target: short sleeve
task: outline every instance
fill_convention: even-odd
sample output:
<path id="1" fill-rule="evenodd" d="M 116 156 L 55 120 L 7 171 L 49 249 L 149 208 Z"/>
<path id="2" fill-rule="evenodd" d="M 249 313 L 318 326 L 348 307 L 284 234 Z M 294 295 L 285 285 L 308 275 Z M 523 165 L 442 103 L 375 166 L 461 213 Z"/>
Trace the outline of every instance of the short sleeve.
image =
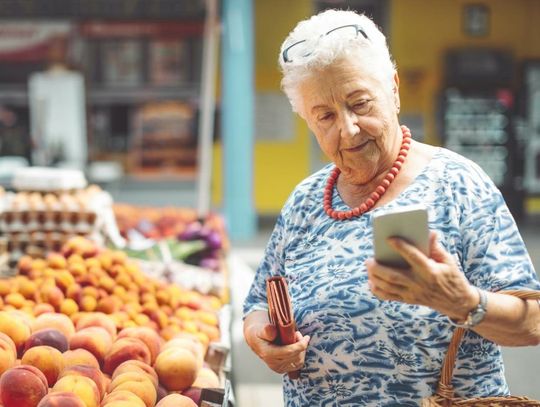
<path id="1" fill-rule="evenodd" d="M 475 199 L 471 200 L 472 206 L 465 215 L 462 223 L 461 232 L 463 240 L 463 246 L 462 266 L 467 277 L 471 283 L 485 290 L 494 291 L 513 289 L 529 289 L 540 290 L 540 283 L 531 260 L 516 224 L 501 194 L 488 179 L 482 187 L 477 187 L 475 194 Z M 475 181 L 482 184 L 482 179 Z"/>
<path id="2" fill-rule="evenodd" d="M 262 310 L 267 310 L 266 281 L 268 277 L 282 274 L 284 245 L 285 239 L 285 224 L 283 212 L 278 218 L 265 251 L 263 259 L 257 270 L 253 281 L 247 296 L 244 302 L 243 311 L 244 317 L 253 311 Z"/>

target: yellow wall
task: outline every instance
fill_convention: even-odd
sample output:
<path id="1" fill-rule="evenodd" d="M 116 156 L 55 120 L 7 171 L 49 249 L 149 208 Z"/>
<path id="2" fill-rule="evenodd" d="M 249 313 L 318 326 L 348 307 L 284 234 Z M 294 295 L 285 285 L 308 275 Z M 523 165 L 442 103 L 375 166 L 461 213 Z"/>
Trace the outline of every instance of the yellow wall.
<path id="1" fill-rule="evenodd" d="M 483 46 L 503 48 L 512 51 L 518 63 L 524 59 L 540 57 L 540 0 L 394 0 L 390 2 L 389 17 L 389 30 L 391 51 L 397 63 L 401 81 L 402 114 L 420 114 L 424 120 L 426 141 L 436 145 L 440 140 L 436 133 L 435 112 L 437 97 L 442 85 L 443 57 L 446 49 L 465 46 Z M 309 174 L 309 135 L 306 127 L 298 117 L 296 123 L 296 132 L 288 142 L 256 141 L 254 155 L 254 199 L 256 211 L 260 214 L 278 212 L 287 197 L 297 183 Z M 256 91 L 278 91 L 280 77 L 276 59 L 281 42 L 298 21 L 312 15 L 313 7 L 311 0 L 254 0 L 255 18 L 255 73 Z M 490 10 L 490 31 L 488 36 L 481 38 L 467 37 L 462 30 L 462 14 L 464 4 L 486 4 Z M 221 162 L 221 145 L 215 145 L 213 199 L 215 204 L 221 204 L 222 191 Z"/>
<path id="2" fill-rule="evenodd" d="M 391 50 L 398 66 L 401 82 L 402 113 L 421 113 L 425 121 L 426 140 L 436 144 L 439 140 L 435 127 L 435 117 L 436 99 L 442 85 L 443 65 L 443 55 L 448 48 L 480 46 L 502 48 L 512 52 L 518 62 L 526 58 L 540 58 L 540 27 L 538 23 L 540 16 L 540 2 L 535 0 L 439 0 L 435 1 L 415 0 L 394 0 L 391 5 L 390 14 L 390 42 Z M 490 32 L 486 37 L 476 38 L 466 36 L 462 29 L 462 20 L 463 6 L 467 4 L 484 4 L 490 8 Z"/>
<path id="3" fill-rule="evenodd" d="M 255 142 L 254 161 L 254 200 L 256 211 L 260 214 L 273 214 L 278 213 L 288 196 L 299 181 L 306 177 L 309 171 L 309 131 L 303 122 L 296 116 L 295 123 L 295 134 L 291 135 L 288 142 L 276 141 L 259 141 Z M 312 14 L 312 3 L 308 0 L 254 0 L 255 24 L 255 79 L 256 91 L 280 91 L 280 74 L 277 63 L 277 59 L 281 43 L 299 20 L 303 19 Z M 222 156 L 221 145 L 217 144 L 214 149 L 213 200 L 215 204 L 221 204 L 223 180 L 222 177 Z"/>

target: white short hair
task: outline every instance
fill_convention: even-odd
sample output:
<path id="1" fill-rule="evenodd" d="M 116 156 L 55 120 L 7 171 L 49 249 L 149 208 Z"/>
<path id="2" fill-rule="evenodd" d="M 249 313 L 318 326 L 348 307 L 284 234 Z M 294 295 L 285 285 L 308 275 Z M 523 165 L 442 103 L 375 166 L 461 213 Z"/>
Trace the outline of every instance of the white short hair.
<path id="1" fill-rule="evenodd" d="M 282 88 L 291 103 L 293 110 L 301 114 L 298 103 L 297 87 L 305 78 L 315 71 L 322 68 L 343 57 L 353 56 L 360 60 L 367 59 L 374 72 L 382 76 L 390 85 L 396 69 L 389 52 L 385 37 L 369 17 L 352 11 L 330 9 L 320 13 L 298 23 L 296 27 L 291 31 L 281 46 L 279 58 L 279 63 L 283 76 L 281 83 Z M 283 52 L 293 44 L 305 40 L 307 43 L 300 45 L 308 47 L 312 44 L 313 48 L 306 50 L 307 54 L 285 62 Z M 346 30 L 331 30 L 347 25 L 355 25 L 361 29 L 367 37 L 367 40 L 361 32 L 355 37 Z M 332 35 L 325 35 L 331 31 Z"/>

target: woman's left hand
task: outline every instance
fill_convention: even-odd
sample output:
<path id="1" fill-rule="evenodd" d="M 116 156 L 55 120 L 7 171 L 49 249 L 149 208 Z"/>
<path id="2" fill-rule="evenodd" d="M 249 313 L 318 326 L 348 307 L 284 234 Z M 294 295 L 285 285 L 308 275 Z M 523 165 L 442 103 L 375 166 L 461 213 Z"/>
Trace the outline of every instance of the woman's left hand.
<path id="1" fill-rule="evenodd" d="M 389 243 L 410 264 L 410 269 L 404 270 L 382 266 L 373 259 L 366 260 L 370 288 L 377 297 L 384 300 L 393 300 L 408 303 L 428 306 L 456 320 L 464 320 L 468 313 L 479 303 L 479 295 L 460 270 L 451 254 L 446 251 L 438 241 L 436 232 L 430 232 L 429 257 L 414 246 L 399 238 L 389 238 Z"/>

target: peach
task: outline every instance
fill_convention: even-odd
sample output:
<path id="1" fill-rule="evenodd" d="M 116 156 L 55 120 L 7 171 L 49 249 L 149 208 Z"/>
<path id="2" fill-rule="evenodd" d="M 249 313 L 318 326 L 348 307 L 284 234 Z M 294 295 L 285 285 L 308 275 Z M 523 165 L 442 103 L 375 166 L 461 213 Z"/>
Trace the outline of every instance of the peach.
<path id="1" fill-rule="evenodd" d="M 2 342 L 12 351 L 13 351 L 16 355 L 17 351 L 15 344 L 11 338 L 7 335 L 1 332 L 0 333 L 0 343 Z"/>
<path id="2" fill-rule="evenodd" d="M 29 338 L 26 341 L 24 347 L 24 352 L 31 348 L 35 346 L 50 346 L 57 349 L 62 353 L 68 349 L 68 341 L 66 337 L 63 333 L 56 329 L 42 329 L 31 334 Z"/>
<path id="3" fill-rule="evenodd" d="M 78 277 L 77 281 L 81 286 L 85 287 L 90 286 L 96 290 L 97 293 L 97 289 L 94 288 L 98 285 L 98 277 L 94 274 L 90 274 L 92 270 L 88 270 L 88 273 Z"/>
<path id="4" fill-rule="evenodd" d="M 63 292 L 64 293 L 66 292 L 67 288 L 74 284 L 75 284 L 75 279 L 73 275 L 68 271 L 67 270 L 63 270 L 61 271 L 57 271 L 54 275 L 55 280 L 57 287 L 59 287 Z"/>
<path id="5" fill-rule="evenodd" d="M 34 270 L 44 270 L 47 266 L 47 262 L 43 259 L 39 259 L 33 259 L 31 263 L 31 269 Z"/>
<path id="6" fill-rule="evenodd" d="M 123 304 L 121 300 L 117 297 L 112 295 L 100 299 L 97 304 L 96 309 L 97 312 L 102 312 L 106 314 L 112 314 L 119 311 Z"/>
<path id="7" fill-rule="evenodd" d="M 11 280 L 5 279 L 0 279 L 0 296 L 5 296 L 12 292 L 11 291 L 13 287 L 12 286 Z"/>
<path id="8" fill-rule="evenodd" d="M 197 310 L 199 311 L 195 311 L 196 319 L 200 320 L 199 321 L 208 325 L 215 326 L 219 326 L 219 321 L 217 316 L 216 313 L 202 310 Z"/>
<path id="9" fill-rule="evenodd" d="M 94 355 L 98 362 L 102 365 L 106 355 L 110 351 L 113 342 L 108 331 L 101 327 L 91 326 L 90 327 L 84 328 L 78 331 L 71 337 L 69 346 L 71 350 L 82 348 L 85 349 Z"/>
<path id="10" fill-rule="evenodd" d="M 85 296 L 89 296 L 93 297 L 97 299 L 99 296 L 98 290 L 96 287 L 92 286 L 86 286 L 82 288 L 82 295 Z"/>
<path id="11" fill-rule="evenodd" d="M 173 316 L 173 308 L 171 306 L 167 305 L 164 305 L 160 307 L 162 311 L 166 314 L 167 317 L 169 317 Z"/>
<path id="12" fill-rule="evenodd" d="M 174 325 L 170 325 L 160 330 L 160 334 L 163 339 L 168 340 L 169 340 L 176 336 L 181 331 L 179 327 Z"/>
<path id="13" fill-rule="evenodd" d="M 101 327 L 108 331 L 112 339 L 116 339 L 117 330 L 115 325 L 114 320 L 107 315 L 103 313 L 97 312 L 93 312 L 81 316 L 77 323 L 77 330 L 93 326 Z"/>
<path id="14" fill-rule="evenodd" d="M 128 321 L 130 317 L 129 316 L 126 311 L 119 311 L 110 316 L 114 321 L 118 330 L 122 328 L 124 323 Z"/>
<path id="15" fill-rule="evenodd" d="M 70 314 L 70 318 L 75 326 L 81 317 L 87 313 L 84 311 L 80 311 L 75 313 L 71 315 Z"/>
<path id="16" fill-rule="evenodd" d="M 215 341 L 219 341 L 221 336 L 220 333 L 219 328 L 215 326 L 206 324 L 199 321 L 197 325 L 198 331 L 203 333 L 207 335 L 210 341 L 210 342 Z"/>
<path id="17" fill-rule="evenodd" d="M 36 317 L 42 314 L 47 313 L 54 313 L 55 311 L 54 307 L 51 305 L 47 303 L 40 303 L 36 305 L 34 309 L 34 314 Z"/>
<path id="18" fill-rule="evenodd" d="M 197 324 L 195 321 L 183 321 L 182 330 L 191 333 L 195 333 L 199 331 Z"/>
<path id="19" fill-rule="evenodd" d="M 93 380 L 87 377 L 79 375 L 66 375 L 59 379 L 51 390 L 51 393 L 58 392 L 72 392 L 80 398 L 87 407 L 98 407 L 100 404 L 100 394 L 98 389 Z"/>
<path id="20" fill-rule="evenodd" d="M 162 309 L 158 309 L 154 311 L 151 311 L 145 314 L 147 317 L 157 325 L 157 328 L 161 329 L 165 328 L 168 324 L 168 317 L 166 313 Z"/>
<path id="21" fill-rule="evenodd" d="M 41 400 L 37 406 L 38 407 L 86 407 L 84 403 L 78 396 L 71 392 L 53 392 L 55 393 L 50 393 Z"/>
<path id="22" fill-rule="evenodd" d="M 72 299 L 68 298 L 63 300 L 60 306 L 60 312 L 66 315 L 70 316 L 75 313 L 78 312 L 79 308 L 77 303 Z"/>
<path id="23" fill-rule="evenodd" d="M 198 371 L 197 377 L 195 381 L 192 385 L 192 387 L 207 388 L 220 388 L 220 381 L 218 377 L 214 371 L 207 367 L 204 367 Z"/>
<path id="24" fill-rule="evenodd" d="M 4 334 L 0 332 L 0 375 L 15 365 L 15 362 L 17 358 L 17 353 L 15 345 L 11 338 Z"/>
<path id="25" fill-rule="evenodd" d="M 107 275 L 103 275 L 99 280 L 99 285 L 100 287 L 105 289 L 106 290 L 110 293 L 112 293 L 114 289 L 116 284 L 115 280 Z"/>
<path id="26" fill-rule="evenodd" d="M 94 355 L 88 351 L 84 349 L 69 350 L 63 353 L 64 363 L 64 369 L 75 365 L 82 365 L 91 366 L 99 369 L 100 365 Z"/>
<path id="27" fill-rule="evenodd" d="M 102 299 L 107 297 L 109 295 L 107 291 L 101 288 L 98 288 L 98 298 Z M 99 312 L 103 312 L 101 311 L 96 311 Z"/>
<path id="28" fill-rule="evenodd" d="M 82 263 L 77 263 L 78 257 L 73 257 L 73 259 L 69 258 L 68 261 L 69 265 L 68 266 L 68 270 L 73 276 L 77 278 L 82 278 L 80 277 L 84 276 L 87 271 L 85 265 Z"/>
<path id="29" fill-rule="evenodd" d="M 31 256 L 25 255 L 20 258 L 19 259 L 17 266 L 18 269 L 20 274 L 27 274 L 31 271 L 33 258 Z"/>
<path id="30" fill-rule="evenodd" d="M 113 264 L 112 259 L 112 258 L 108 252 L 104 252 L 97 255 L 96 259 L 100 261 L 100 265 L 103 269 L 107 270 L 111 268 Z"/>
<path id="31" fill-rule="evenodd" d="M 21 309 L 13 309 L 6 312 L 23 321 L 30 329 L 35 319 L 33 315 L 26 312 Z"/>
<path id="32" fill-rule="evenodd" d="M 110 255 L 112 259 L 113 264 L 118 265 L 123 265 L 127 263 L 128 258 L 126 253 L 122 251 L 116 250 L 118 251 L 114 251 L 110 252 Z"/>
<path id="33" fill-rule="evenodd" d="M 0 378 L 0 396 L 3 407 L 33 407 L 37 406 L 40 400 L 47 394 L 48 388 L 46 379 L 39 369 L 32 366 L 20 365 L 7 370 Z"/>
<path id="34" fill-rule="evenodd" d="M 127 360 L 135 359 L 136 360 L 140 360 L 146 363 L 150 363 L 151 357 L 150 351 L 144 342 L 139 339 L 130 337 L 119 338 L 116 342 L 114 342 L 109 352 L 105 358 L 103 369 L 104 373 L 112 374 L 119 365 Z"/>
<path id="35" fill-rule="evenodd" d="M 24 305 L 25 301 L 25 297 L 22 294 L 18 293 L 10 293 L 4 298 L 5 303 L 11 305 L 16 308 L 20 308 Z"/>
<path id="36" fill-rule="evenodd" d="M 48 346 L 35 346 L 26 351 L 21 360 L 22 365 L 30 365 L 39 369 L 46 377 L 49 387 L 53 386 L 63 368 L 63 359 L 62 354 L 55 348 Z"/>
<path id="37" fill-rule="evenodd" d="M 95 269 L 102 270 L 101 262 L 96 258 L 88 258 L 86 259 L 85 260 L 85 264 L 88 269 L 94 268 Z"/>
<path id="38" fill-rule="evenodd" d="M 72 299 L 77 302 L 79 303 L 82 297 L 82 287 L 77 283 L 75 283 L 66 288 L 66 296 L 68 299 Z"/>
<path id="39" fill-rule="evenodd" d="M 147 327 L 134 327 L 132 328 L 126 328 L 119 332 L 118 338 L 129 337 L 133 337 L 137 338 L 141 340 L 147 345 L 151 355 L 151 359 L 150 363 L 153 364 L 156 358 L 159 353 L 161 348 L 162 340 L 155 330 Z"/>
<path id="40" fill-rule="evenodd" d="M 191 351 L 196 358 L 198 365 L 199 370 L 203 366 L 205 354 L 204 353 L 204 347 L 199 340 L 195 340 L 185 337 L 176 337 L 166 342 L 162 348 L 162 352 L 163 351 L 170 348 L 177 347 L 185 349 Z"/>
<path id="41" fill-rule="evenodd" d="M 69 317 L 63 314 L 59 313 L 46 313 L 38 316 L 35 320 L 32 325 L 32 332 L 36 332 L 42 329 L 53 328 L 58 330 L 64 334 L 69 341 L 75 330 L 73 323 Z"/>
<path id="42" fill-rule="evenodd" d="M 188 350 L 180 348 L 170 348 L 158 354 L 154 367 L 159 378 L 161 384 L 170 391 L 180 391 L 192 386 L 197 376 L 198 367 L 196 357 Z"/>
<path id="43" fill-rule="evenodd" d="M 42 287 L 40 294 L 42 302 L 50 303 L 55 309 L 55 310 L 59 310 L 62 302 L 65 298 L 62 290 L 55 285 L 51 286 Z"/>
<path id="44" fill-rule="evenodd" d="M 83 295 L 80 301 L 80 307 L 83 311 L 90 312 L 94 311 L 95 310 L 97 305 L 97 301 L 95 297 L 88 295 Z"/>
<path id="45" fill-rule="evenodd" d="M 137 372 L 128 372 L 119 375 L 109 384 L 108 391 L 113 392 L 117 390 L 127 390 L 141 398 L 147 407 L 153 407 L 156 402 L 157 394 L 155 386 L 150 380 L 145 373 Z"/>
<path id="46" fill-rule="evenodd" d="M 113 406 L 138 407 L 146 407 L 145 403 L 138 396 L 131 392 L 126 390 L 115 390 L 105 396 L 102 402 L 102 406 Z"/>
<path id="47" fill-rule="evenodd" d="M 140 326 L 144 326 L 148 325 L 150 321 L 151 321 L 149 316 L 145 314 L 141 313 L 136 315 L 135 315 L 133 319 L 136 324 Z"/>
<path id="48" fill-rule="evenodd" d="M 168 395 L 158 402 L 155 407 L 197 407 L 197 404 L 190 398 L 183 395 L 173 393 Z"/>
<path id="49" fill-rule="evenodd" d="M 63 370 L 59 375 L 59 379 L 65 376 L 70 375 L 79 375 L 87 377 L 94 381 L 99 391 L 100 395 L 100 400 L 105 395 L 106 391 L 106 382 L 105 377 L 101 371 L 97 368 L 92 366 L 78 365 L 73 365 Z"/>
<path id="50" fill-rule="evenodd" d="M 54 269 L 61 270 L 66 268 L 67 267 L 67 263 L 66 258 L 61 254 L 52 252 L 47 255 L 47 259 L 48 266 Z"/>
<path id="51" fill-rule="evenodd" d="M 13 341 L 18 351 L 22 351 L 24 344 L 29 337 L 31 333 L 30 329 L 26 322 L 21 318 L 11 314 L 7 311 L 0 311 L 0 331 L 10 337 Z"/>
<path id="52" fill-rule="evenodd" d="M 140 372 L 146 374 L 147 376 L 152 382 L 157 389 L 159 382 L 157 374 L 153 368 L 149 365 L 139 360 L 127 360 L 118 366 L 114 371 L 112 378 L 112 380 L 123 373 L 132 372 Z"/>

